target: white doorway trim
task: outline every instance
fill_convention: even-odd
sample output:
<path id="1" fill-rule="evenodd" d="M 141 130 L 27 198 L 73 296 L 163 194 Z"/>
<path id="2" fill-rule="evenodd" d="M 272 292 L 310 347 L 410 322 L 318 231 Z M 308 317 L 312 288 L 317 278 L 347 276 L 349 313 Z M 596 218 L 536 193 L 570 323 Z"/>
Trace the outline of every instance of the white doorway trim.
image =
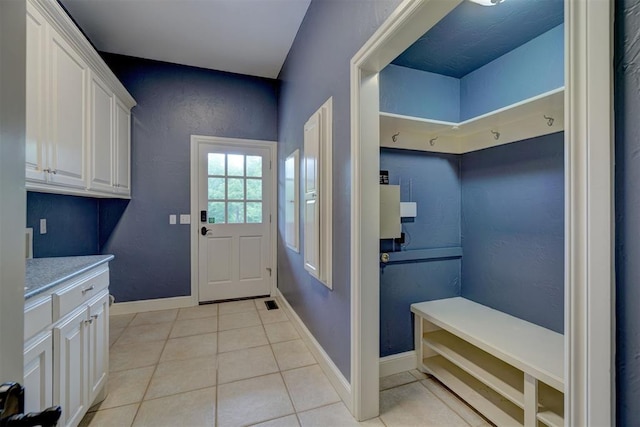
<path id="1" fill-rule="evenodd" d="M 615 420 L 614 316 L 613 239 L 612 116 L 612 0 L 596 1 L 565 1 L 565 335 L 565 425 L 613 425 Z M 379 370 L 379 288 L 370 284 L 378 284 L 379 196 L 377 191 L 379 162 L 378 73 L 420 36 L 463 0 L 404 0 L 351 60 L 351 337 L 351 380 L 354 416 L 361 421 L 379 414 L 378 376 L 370 374 Z"/>
<path id="2" fill-rule="evenodd" d="M 230 138 L 196 135 L 191 135 L 190 176 L 191 223 L 190 227 L 191 289 L 191 298 L 194 306 L 199 304 L 198 291 L 198 231 L 199 227 L 198 186 L 198 152 L 201 144 L 215 144 L 220 145 L 268 148 L 271 164 L 271 197 L 270 201 L 271 217 L 270 231 L 271 237 L 271 286 L 270 296 L 275 297 L 277 293 L 277 225 L 278 221 L 277 184 L 278 171 L 277 166 L 277 141 L 272 141 Z"/>

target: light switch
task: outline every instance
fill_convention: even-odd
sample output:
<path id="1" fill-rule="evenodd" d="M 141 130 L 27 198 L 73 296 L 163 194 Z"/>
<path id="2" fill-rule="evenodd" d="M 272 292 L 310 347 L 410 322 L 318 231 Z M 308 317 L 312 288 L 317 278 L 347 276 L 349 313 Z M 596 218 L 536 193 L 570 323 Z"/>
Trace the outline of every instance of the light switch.
<path id="1" fill-rule="evenodd" d="M 180 224 L 190 224 L 190 214 L 180 214 Z"/>
<path id="2" fill-rule="evenodd" d="M 46 219 L 40 219 L 40 225 L 39 230 L 40 228 L 40 234 L 46 234 L 47 232 L 47 224 Z"/>
<path id="3" fill-rule="evenodd" d="M 170 214 L 169 217 L 169 224 L 174 225 L 176 224 L 176 215 L 174 214 Z"/>

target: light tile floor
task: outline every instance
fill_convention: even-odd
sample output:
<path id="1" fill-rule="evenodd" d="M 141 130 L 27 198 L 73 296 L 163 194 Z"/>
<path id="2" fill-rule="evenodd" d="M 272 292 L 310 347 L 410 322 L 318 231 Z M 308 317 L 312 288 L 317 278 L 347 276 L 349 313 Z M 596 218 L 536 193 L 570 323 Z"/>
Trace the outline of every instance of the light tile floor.
<path id="1" fill-rule="evenodd" d="M 92 408 L 82 421 L 80 426 L 213 426 L 224 427 L 241 426 L 286 427 L 293 426 L 344 427 L 357 425 L 394 427 L 417 426 L 490 426 L 487 422 L 438 382 L 417 371 L 405 372 L 380 379 L 380 417 L 360 424 L 354 420 L 292 324 L 283 309 L 267 311 L 263 299 L 207 305 L 179 310 L 167 310 L 110 317 L 110 373 L 107 399 Z"/>

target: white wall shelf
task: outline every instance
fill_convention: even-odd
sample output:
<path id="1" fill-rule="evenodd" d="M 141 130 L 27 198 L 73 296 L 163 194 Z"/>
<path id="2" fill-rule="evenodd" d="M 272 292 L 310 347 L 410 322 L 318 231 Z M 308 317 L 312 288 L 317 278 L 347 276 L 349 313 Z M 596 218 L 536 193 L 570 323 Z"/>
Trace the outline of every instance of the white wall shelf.
<path id="1" fill-rule="evenodd" d="M 564 86 L 556 89 L 468 120 L 457 123 L 407 116 L 384 112 L 380 112 L 380 147 L 397 148 L 424 151 L 460 154 L 557 132 L 564 130 Z"/>
<path id="2" fill-rule="evenodd" d="M 420 369 L 436 377 L 497 425 L 521 425 L 533 427 L 540 423 L 549 426 L 562 426 L 564 409 L 564 346 L 563 335 L 460 297 L 412 304 L 411 311 L 415 314 L 416 347 Z"/>

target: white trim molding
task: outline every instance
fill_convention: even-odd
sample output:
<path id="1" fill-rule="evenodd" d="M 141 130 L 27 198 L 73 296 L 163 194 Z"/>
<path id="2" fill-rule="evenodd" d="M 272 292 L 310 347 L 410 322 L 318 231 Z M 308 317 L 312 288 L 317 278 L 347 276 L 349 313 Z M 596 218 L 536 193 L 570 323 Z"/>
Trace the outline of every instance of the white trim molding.
<path id="1" fill-rule="evenodd" d="M 130 314 L 153 311 L 192 307 L 196 305 L 190 296 L 180 296 L 182 297 L 177 297 L 153 299 L 134 301 L 118 303 L 114 303 L 110 308 L 110 315 L 119 315 Z"/>
<path id="2" fill-rule="evenodd" d="M 614 330 L 613 224 L 612 53 L 612 0 L 565 2 L 565 350 L 565 425 L 612 425 L 615 420 L 614 374 Z M 379 149 L 378 72 L 462 1 L 460 0 L 404 0 L 351 60 L 351 337 L 351 383 L 354 415 L 359 421 L 377 416 L 379 410 L 378 377 L 368 374 L 378 368 L 379 318 L 379 269 L 377 261 L 379 207 L 378 190 Z"/>
<path id="3" fill-rule="evenodd" d="M 566 57 L 565 82 L 567 93 L 565 100 L 565 139 L 566 143 L 565 166 L 565 365 L 565 383 L 569 387 L 565 397 L 565 425 L 599 426 L 615 424 L 615 305 L 613 195 L 613 130 L 612 73 L 613 55 L 612 42 L 613 2 L 609 0 L 594 1 L 565 1 L 565 53 Z"/>
<path id="4" fill-rule="evenodd" d="M 409 351 L 380 358 L 379 367 L 379 376 L 380 378 L 399 373 L 417 369 L 417 355 L 415 350 Z"/>
<path id="5" fill-rule="evenodd" d="M 271 176 L 271 197 L 270 201 L 271 217 L 270 231 L 271 269 L 271 284 L 270 295 L 275 298 L 277 291 L 277 235 L 278 213 L 277 202 L 278 184 L 277 141 L 244 139 L 197 135 L 191 135 L 190 150 L 190 208 L 192 221 L 190 227 L 191 289 L 191 297 L 194 305 L 199 305 L 198 270 L 198 240 L 200 223 L 197 219 L 199 218 L 198 195 L 198 154 L 200 144 L 214 144 L 232 146 L 257 147 L 268 149 L 270 154 Z"/>
<path id="6" fill-rule="evenodd" d="M 302 321 L 279 290 L 277 291 L 277 299 L 281 306 L 286 312 L 292 323 L 325 374 L 346 406 L 351 411 L 352 396 L 351 385 L 315 338 Z"/>

